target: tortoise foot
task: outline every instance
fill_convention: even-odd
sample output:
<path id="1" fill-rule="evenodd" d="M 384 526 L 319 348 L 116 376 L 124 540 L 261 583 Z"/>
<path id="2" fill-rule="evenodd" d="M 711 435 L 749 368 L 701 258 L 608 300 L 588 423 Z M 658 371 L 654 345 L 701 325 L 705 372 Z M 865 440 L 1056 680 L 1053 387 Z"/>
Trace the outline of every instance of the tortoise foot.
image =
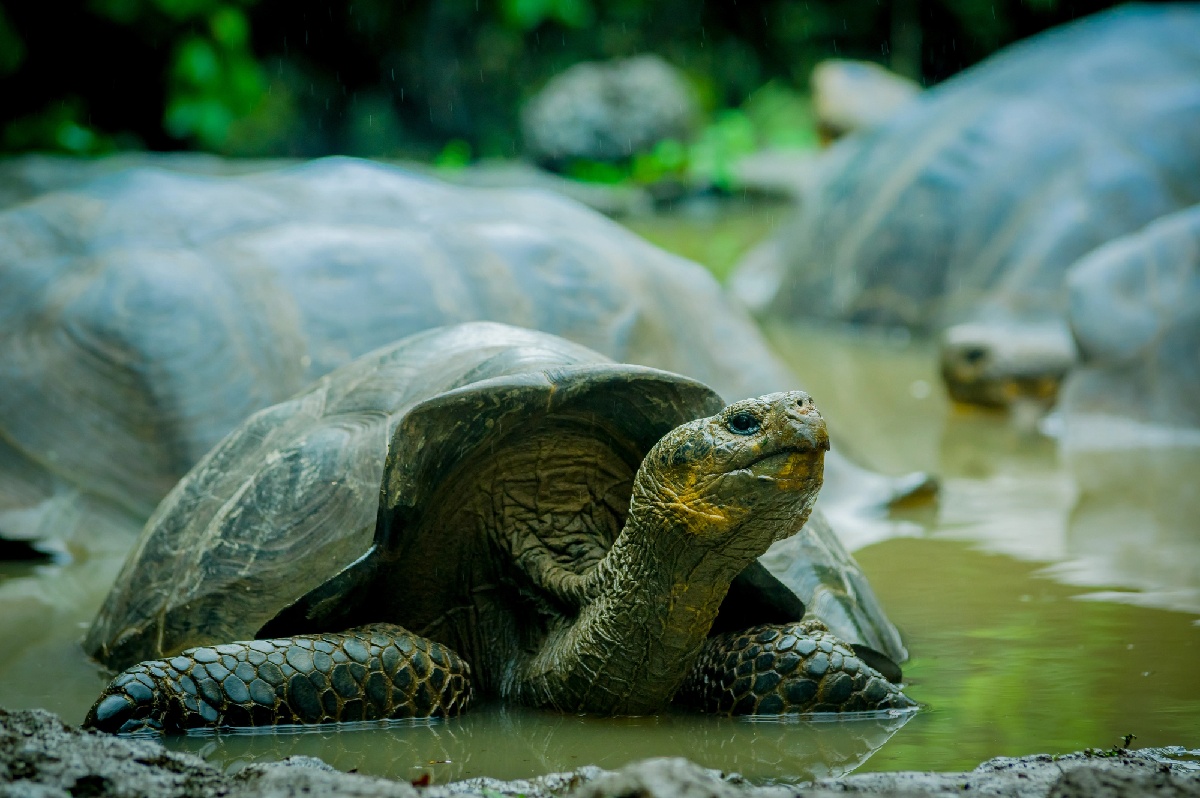
<path id="1" fill-rule="evenodd" d="M 217 646 L 192 648 L 171 659 L 142 662 L 121 673 L 106 688 L 88 714 L 83 726 L 113 733 L 175 732 L 204 727 L 256 727 L 289 724 L 338 723 L 403 718 L 424 718 L 457 715 L 467 708 L 472 696 L 469 665 L 450 649 L 393 625 L 379 624 L 339 633 L 240 642 Z"/>
<path id="2" fill-rule="evenodd" d="M 674 701 L 710 713 L 732 715 L 771 715 L 823 712 L 847 712 L 911 708 L 917 706 L 898 687 L 865 662 L 849 645 L 834 636 L 817 620 L 789 624 L 763 625 L 711 637 Z"/>

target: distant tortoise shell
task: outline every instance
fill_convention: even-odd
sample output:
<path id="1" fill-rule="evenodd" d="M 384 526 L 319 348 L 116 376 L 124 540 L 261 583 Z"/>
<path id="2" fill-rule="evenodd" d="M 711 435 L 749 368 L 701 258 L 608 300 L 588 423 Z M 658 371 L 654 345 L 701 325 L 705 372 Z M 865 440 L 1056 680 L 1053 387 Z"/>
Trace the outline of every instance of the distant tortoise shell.
<path id="1" fill-rule="evenodd" d="M 797 214 L 772 243 L 747 259 L 730 280 L 735 293 L 768 316 L 801 319 L 823 318 L 930 330 L 963 320 L 982 320 L 992 316 L 1062 319 L 1066 311 L 1065 273 L 1073 262 L 1107 241 L 1200 200 L 1200 10 L 1197 4 L 1129 5 L 1063 26 L 1012 46 L 934 88 L 879 127 L 841 140 L 824 157 Z"/>
<path id="2" fill-rule="evenodd" d="M 375 534 L 410 534 L 447 477 L 466 461 L 488 457 L 511 436 L 549 417 L 578 417 L 626 458 L 631 478 L 645 452 L 665 433 L 681 423 L 717 412 L 724 404 L 714 391 L 691 379 L 643 367 L 613 364 L 601 355 L 553 336 L 489 323 L 476 323 L 424 332 L 370 354 L 322 378 L 308 390 L 252 416 L 205 457 L 167 497 L 150 520 L 88 634 L 85 649 L 112 668 L 170 655 L 186 647 L 253 638 L 299 598 L 322 586 L 330 602 L 354 605 L 332 578 L 367 551 Z M 863 581 L 851 558 L 840 564 L 824 555 L 778 567 L 782 582 L 758 564 L 737 580 L 717 627 L 798 619 L 804 613 L 802 590 L 811 596 Z M 427 578 L 444 550 L 446 561 L 470 557 L 477 540 L 440 539 L 403 545 L 426 554 L 401 561 L 397 567 L 411 570 L 411 604 L 436 612 L 452 599 Z M 899 659 L 887 646 L 886 630 L 894 631 L 867 588 L 865 598 L 849 596 L 848 623 L 835 616 L 833 629 Z M 885 630 L 884 640 L 865 638 L 858 626 Z"/>

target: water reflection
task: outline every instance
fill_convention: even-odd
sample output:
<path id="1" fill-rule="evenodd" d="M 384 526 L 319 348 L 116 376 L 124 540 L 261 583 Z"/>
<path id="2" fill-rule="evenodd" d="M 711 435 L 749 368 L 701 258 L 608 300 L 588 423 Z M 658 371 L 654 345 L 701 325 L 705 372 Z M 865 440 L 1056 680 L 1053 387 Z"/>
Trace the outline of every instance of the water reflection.
<path id="1" fill-rule="evenodd" d="M 69 563 L 31 566 L 18 563 L 0 563 L 0 640 L 5 642 L 0 648 L 0 706 L 10 709 L 42 707 L 58 713 L 68 722 L 79 722 L 107 680 L 102 669 L 86 657 L 80 644 L 84 631 L 120 568 L 122 560 L 116 556 L 77 560 Z"/>
<path id="2" fill-rule="evenodd" d="M 776 327 L 770 331 L 774 344 L 808 380 L 806 387 L 823 409 L 841 447 L 894 474 L 920 468 L 939 474 L 944 482 L 938 505 L 897 514 L 891 537 L 923 536 L 970 541 L 982 550 L 1047 564 L 1042 573 L 1069 585 L 1096 588 L 1083 596 L 1200 614 L 1200 491 L 1200 446 L 1164 445 L 1162 436 L 1124 440 L 1119 448 L 1064 447 L 1039 433 L 1029 417 L 951 406 L 940 389 L 932 352 L 926 343 L 889 340 L 886 336 Z M 879 536 L 847 542 L 851 548 L 881 540 Z M 933 392 L 912 391 L 913 385 L 935 385 Z"/>
<path id="3" fill-rule="evenodd" d="M 1122 587 L 1126 589 L 1090 592 L 1081 598 L 1116 600 L 1148 606 L 1171 607 L 1200 615 L 1200 491 L 1196 491 L 1200 470 L 1200 447 L 1168 447 L 1121 450 L 1066 451 L 1065 458 L 1079 485 L 1080 497 L 1069 517 L 1066 536 L 1068 559 L 1047 570 L 1056 578 L 1074 585 Z"/>
<path id="4" fill-rule="evenodd" d="M 484 775 L 506 779 L 524 778 L 593 764 L 610 769 L 651 756 L 685 756 L 707 767 L 740 773 L 758 781 L 799 781 L 845 774 L 857 768 L 913 717 L 910 712 L 884 717 L 836 718 L 798 718 L 779 720 L 709 718 L 693 714 L 669 713 L 656 716 L 614 719 L 567 715 L 494 705 L 448 721 L 340 731 L 323 730 L 300 733 L 228 734 L 180 738 L 171 742 L 173 749 L 192 751 L 234 769 L 256 761 L 271 761 L 294 755 L 318 756 L 340 769 L 400 779 L 416 779 L 428 772 L 433 784 Z"/>

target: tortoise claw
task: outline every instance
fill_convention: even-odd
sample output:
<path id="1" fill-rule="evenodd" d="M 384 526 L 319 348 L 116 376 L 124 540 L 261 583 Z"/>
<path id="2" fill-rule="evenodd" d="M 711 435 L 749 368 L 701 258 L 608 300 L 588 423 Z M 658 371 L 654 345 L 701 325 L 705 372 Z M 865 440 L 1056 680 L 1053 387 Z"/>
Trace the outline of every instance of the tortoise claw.
<path id="1" fill-rule="evenodd" d="M 130 735 L 139 734 L 160 734 L 164 731 L 163 714 L 158 688 L 154 684 L 148 666 L 163 663 L 143 663 L 125 672 L 113 680 L 93 705 L 83 723 L 83 727 L 109 733 Z"/>

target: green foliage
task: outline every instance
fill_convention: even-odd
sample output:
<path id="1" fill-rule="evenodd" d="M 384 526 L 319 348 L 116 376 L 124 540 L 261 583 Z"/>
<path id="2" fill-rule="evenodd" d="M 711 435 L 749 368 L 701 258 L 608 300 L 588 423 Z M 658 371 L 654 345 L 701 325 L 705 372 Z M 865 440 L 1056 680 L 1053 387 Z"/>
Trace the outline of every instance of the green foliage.
<path id="1" fill-rule="evenodd" d="M 745 112 L 738 108 L 719 112 L 690 149 L 689 170 L 693 177 L 724 189 L 730 188 L 733 182 L 732 166 L 738 158 L 756 151 L 758 138 L 753 122 Z"/>
<path id="2" fill-rule="evenodd" d="M 439 168 L 450 170 L 461 170 L 471 163 L 471 145 L 463 139 L 451 139 L 436 157 L 433 163 Z"/>
<path id="3" fill-rule="evenodd" d="M 262 69 L 249 49 L 249 25 L 242 11 L 226 4 L 207 9 L 199 8 L 207 0 L 169 0 L 155 0 L 161 5 L 180 3 L 174 13 L 181 14 L 208 10 L 206 31 L 184 37 L 175 49 L 169 74 L 164 126 L 171 135 L 180 139 L 192 139 L 205 149 L 224 150 L 233 121 L 251 114 L 264 94 L 266 84 Z"/>
<path id="4" fill-rule="evenodd" d="M 89 155 L 103 153 L 115 149 L 115 145 L 111 138 L 99 132 L 87 123 L 83 103 L 79 98 L 71 97 L 51 104 L 41 111 L 23 116 L 7 124 L 4 128 L 0 143 L 4 150 L 15 151 L 38 149 L 51 149 L 75 155 Z"/>
<path id="5" fill-rule="evenodd" d="M 0 139 L 1 146 L 95 153 L 117 141 L 161 148 L 185 146 L 233 154 L 313 156 L 335 152 L 433 157 L 452 139 L 468 143 L 474 156 L 511 157 L 519 154 L 517 115 L 522 104 L 548 79 L 574 63 L 653 52 L 686 70 L 710 119 L 694 142 L 667 142 L 623 165 L 576 164 L 569 171 L 590 180 L 650 183 L 691 175 L 728 186 L 730 163 L 752 147 L 812 147 L 815 142 L 807 100 L 792 88 L 804 85 L 815 62 L 830 56 L 901 60 L 907 70 L 936 82 L 1010 41 L 1079 14 L 1114 4 L 1107 0 L 982 0 L 809 0 L 743 0 L 738 3 L 695 4 L 689 0 L 439 0 L 359 0 L 346 4 L 297 0 L 82 0 L 60 5 L 0 0 Z M 902 57 L 888 48 L 904 25 L 919 26 Z"/>
<path id="6" fill-rule="evenodd" d="M 665 139 L 658 142 L 650 152 L 636 155 L 631 162 L 631 177 L 634 182 L 644 184 L 651 184 L 665 180 L 678 178 L 684 175 L 688 163 L 689 155 L 686 145 L 675 139 Z"/>
<path id="7" fill-rule="evenodd" d="M 64 19 L 61 25 L 108 25 L 97 32 L 98 50 L 103 54 L 105 31 L 124 29 L 150 53 L 168 53 L 165 63 L 157 67 L 160 78 L 154 82 L 163 87 L 161 97 L 143 96 L 138 101 L 162 107 L 162 129 L 176 140 L 206 149 L 227 152 L 231 129 L 250 129 L 249 121 L 262 101 L 266 86 L 263 71 L 252 49 L 249 20 L 243 7 L 257 0 L 88 0 L 86 7 L 95 21 Z M 98 98 L 85 96 L 81 91 L 50 99 L 44 108 L 6 121 L 0 139 L 6 149 L 38 149 L 82 153 L 98 152 L 113 148 L 113 140 L 90 122 Z M 0 7 L 0 77 L 16 72 L 24 60 L 25 44 Z M 107 82 L 119 92 L 124 86 L 116 80 Z M 51 66 L 43 54 L 41 69 Z M 45 42 L 37 42 L 44 52 L 50 46 Z"/>
<path id="8" fill-rule="evenodd" d="M 502 17 L 507 25 L 522 31 L 531 30 L 547 22 L 555 22 L 574 29 L 580 29 L 589 26 L 594 21 L 595 15 L 594 10 L 589 0 L 502 0 L 500 6 Z"/>
<path id="9" fill-rule="evenodd" d="M 603 184 L 617 184 L 629 180 L 631 176 L 628 165 L 594 161 L 583 159 L 578 159 L 567 164 L 565 171 L 568 176 L 581 181 Z"/>
<path id="10" fill-rule="evenodd" d="M 711 114 L 707 122 L 693 141 L 685 143 L 672 138 L 660 141 L 648 152 L 636 154 L 625 163 L 603 163 L 575 159 L 564 170 L 570 177 L 582 181 L 607 184 L 629 182 L 648 186 L 663 181 L 686 180 L 728 191 L 734 187 L 734 166 L 738 159 L 764 148 L 814 149 L 819 145 L 810 99 L 779 81 L 771 81 L 754 93 L 740 108 L 723 109 Z"/>
<path id="11" fill-rule="evenodd" d="M 817 129 L 817 122 L 809 97 L 796 91 L 779 79 L 768 82 L 750 95 L 741 108 L 755 129 L 759 144 L 769 148 L 814 149 L 820 145 Z"/>

